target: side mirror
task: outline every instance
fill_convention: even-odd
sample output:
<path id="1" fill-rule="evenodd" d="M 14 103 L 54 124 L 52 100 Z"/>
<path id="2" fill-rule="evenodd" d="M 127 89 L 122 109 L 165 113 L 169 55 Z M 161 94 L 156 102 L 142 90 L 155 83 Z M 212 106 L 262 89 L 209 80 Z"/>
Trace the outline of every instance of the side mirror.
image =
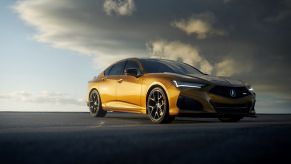
<path id="1" fill-rule="evenodd" d="M 125 70 L 125 74 L 128 75 L 134 76 L 137 77 L 138 76 L 138 72 L 136 68 L 129 68 Z"/>

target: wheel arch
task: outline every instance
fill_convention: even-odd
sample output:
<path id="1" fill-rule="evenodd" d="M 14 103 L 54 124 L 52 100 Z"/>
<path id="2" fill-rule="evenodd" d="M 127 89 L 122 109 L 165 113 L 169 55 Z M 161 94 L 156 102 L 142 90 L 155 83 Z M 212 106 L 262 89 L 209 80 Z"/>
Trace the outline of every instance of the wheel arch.
<path id="1" fill-rule="evenodd" d="M 147 107 L 148 96 L 152 89 L 156 88 L 157 87 L 161 88 L 165 93 L 165 94 L 167 101 L 167 107 L 169 111 L 169 102 L 168 93 L 166 89 L 165 90 L 166 87 L 161 83 L 153 83 L 149 88 L 147 91 L 146 97 L 146 101 L 145 105 L 146 109 L 146 114 L 148 114 Z"/>
<path id="2" fill-rule="evenodd" d="M 91 93 L 95 90 L 98 92 L 100 100 L 102 103 L 100 94 L 97 88 L 93 87 L 93 88 L 88 89 L 90 90 L 87 95 L 87 106 L 89 106 L 89 101 Z"/>

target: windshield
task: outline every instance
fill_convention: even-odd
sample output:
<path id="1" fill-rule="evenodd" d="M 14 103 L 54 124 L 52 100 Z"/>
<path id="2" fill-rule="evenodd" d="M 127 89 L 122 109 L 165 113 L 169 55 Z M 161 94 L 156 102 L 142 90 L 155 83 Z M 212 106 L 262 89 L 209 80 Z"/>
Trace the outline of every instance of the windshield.
<path id="1" fill-rule="evenodd" d="M 199 70 L 187 64 L 179 62 L 167 60 L 151 59 L 141 59 L 140 61 L 143 66 L 145 74 L 146 73 L 160 73 L 167 72 L 181 74 L 185 75 L 202 74 Z"/>

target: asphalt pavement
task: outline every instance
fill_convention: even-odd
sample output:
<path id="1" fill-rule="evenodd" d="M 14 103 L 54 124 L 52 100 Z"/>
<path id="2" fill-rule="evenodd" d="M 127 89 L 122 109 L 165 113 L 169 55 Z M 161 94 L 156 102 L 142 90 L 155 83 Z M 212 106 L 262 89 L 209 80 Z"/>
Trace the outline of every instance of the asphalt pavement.
<path id="1" fill-rule="evenodd" d="M 142 115 L 121 113 L 108 113 L 105 118 L 93 118 L 87 113 L 49 113 L 41 112 L 37 113 L 29 112 L 0 112 L 0 163 L 35 163 L 39 164 L 44 163 L 132 163 L 140 164 L 145 163 L 206 163 L 291 163 L 291 115 L 260 115 L 256 118 L 245 118 L 239 122 L 235 123 L 223 123 L 214 118 L 178 118 L 171 124 L 156 125 L 151 123 L 147 117 Z"/>

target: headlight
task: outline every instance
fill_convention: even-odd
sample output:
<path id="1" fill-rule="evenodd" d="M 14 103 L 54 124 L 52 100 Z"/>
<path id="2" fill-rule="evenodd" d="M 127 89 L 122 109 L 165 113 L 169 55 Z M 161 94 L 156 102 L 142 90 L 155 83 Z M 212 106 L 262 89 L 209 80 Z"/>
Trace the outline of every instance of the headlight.
<path id="1" fill-rule="evenodd" d="M 189 88 L 202 88 L 207 85 L 205 84 L 198 83 L 192 82 L 185 82 L 173 80 L 174 85 L 178 88 L 182 87 Z"/>
<path id="2" fill-rule="evenodd" d="M 247 87 L 249 91 L 254 91 L 254 89 L 250 86 L 252 85 L 246 85 L 246 87 Z"/>

